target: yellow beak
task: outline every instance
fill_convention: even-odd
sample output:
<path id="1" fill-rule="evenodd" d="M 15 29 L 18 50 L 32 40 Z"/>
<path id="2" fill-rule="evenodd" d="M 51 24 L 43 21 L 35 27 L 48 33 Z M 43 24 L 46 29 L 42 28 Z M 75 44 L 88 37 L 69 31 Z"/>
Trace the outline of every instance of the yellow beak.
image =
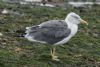
<path id="1" fill-rule="evenodd" d="M 89 25 L 88 24 L 85 20 L 81 19 L 80 22 L 83 24 Z"/>

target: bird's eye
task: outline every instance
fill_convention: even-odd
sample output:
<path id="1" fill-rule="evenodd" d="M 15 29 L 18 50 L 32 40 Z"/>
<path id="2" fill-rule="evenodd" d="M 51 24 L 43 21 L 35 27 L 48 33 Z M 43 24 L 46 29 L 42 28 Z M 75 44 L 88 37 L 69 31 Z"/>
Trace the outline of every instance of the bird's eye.
<path id="1" fill-rule="evenodd" d="M 72 15 L 72 17 L 77 18 L 75 19 L 79 19 L 79 17 L 75 16 Z"/>

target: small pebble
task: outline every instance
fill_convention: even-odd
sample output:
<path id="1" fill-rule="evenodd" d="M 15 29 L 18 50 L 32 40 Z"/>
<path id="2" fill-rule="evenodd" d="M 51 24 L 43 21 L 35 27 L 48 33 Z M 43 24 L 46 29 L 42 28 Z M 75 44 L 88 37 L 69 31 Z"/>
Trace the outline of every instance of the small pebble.
<path id="1" fill-rule="evenodd" d="M 4 34 L 0 33 L 0 37 L 1 36 Z"/>
<path id="2" fill-rule="evenodd" d="M 8 10 L 5 9 L 0 13 L 4 14 L 8 14 Z"/>

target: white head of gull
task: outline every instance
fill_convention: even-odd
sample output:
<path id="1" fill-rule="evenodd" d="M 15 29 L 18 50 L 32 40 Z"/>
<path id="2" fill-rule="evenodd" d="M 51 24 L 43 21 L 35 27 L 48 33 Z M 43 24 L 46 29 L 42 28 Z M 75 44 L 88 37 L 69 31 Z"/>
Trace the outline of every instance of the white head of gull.
<path id="1" fill-rule="evenodd" d="M 73 12 L 72 12 L 70 13 L 69 13 L 65 19 L 65 20 L 68 24 L 68 22 L 75 24 L 79 24 L 82 23 L 88 25 L 88 23 L 82 19 L 81 18 L 79 15 Z"/>
<path id="2" fill-rule="evenodd" d="M 83 23 L 87 25 L 88 25 L 88 23 L 80 18 L 80 16 L 73 12 L 69 13 L 65 19 L 66 20 L 50 20 L 42 23 L 38 25 L 35 25 L 30 27 L 26 27 L 27 30 L 26 31 L 25 39 L 26 38 L 29 40 L 34 42 L 47 43 L 51 45 L 58 45 L 66 43 L 77 33 L 78 28 L 78 24 Z M 51 54 L 52 60 L 54 60 L 58 61 L 59 60 L 57 56 L 55 56 L 55 47 L 53 47 L 52 51 L 51 49 Z"/>

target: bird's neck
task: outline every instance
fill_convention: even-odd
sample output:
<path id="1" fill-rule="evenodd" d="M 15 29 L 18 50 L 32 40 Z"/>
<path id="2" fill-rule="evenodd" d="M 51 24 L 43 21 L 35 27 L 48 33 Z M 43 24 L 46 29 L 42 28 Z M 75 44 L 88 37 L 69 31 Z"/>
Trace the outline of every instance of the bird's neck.
<path id="1" fill-rule="evenodd" d="M 74 36 L 77 32 L 78 28 L 78 25 L 73 23 L 69 21 L 64 21 L 67 23 L 68 27 L 71 31 L 70 35 L 71 33 L 70 37 Z"/>
<path id="2" fill-rule="evenodd" d="M 71 28 L 75 26 L 76 27 L 78 27 L 78 25 L 71 22 L 67 19 L 65 19 L 65 21 L 68 25 L 69 28 Z"/>

